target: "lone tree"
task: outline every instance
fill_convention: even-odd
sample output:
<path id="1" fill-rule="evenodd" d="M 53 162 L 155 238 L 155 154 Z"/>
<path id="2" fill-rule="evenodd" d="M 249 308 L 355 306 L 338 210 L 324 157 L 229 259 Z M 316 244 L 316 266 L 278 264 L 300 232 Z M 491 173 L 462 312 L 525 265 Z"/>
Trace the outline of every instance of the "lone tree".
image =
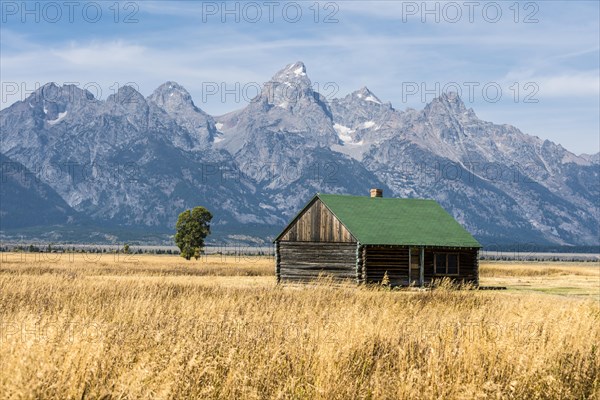
<path id="1" fill-rule="evenodd" d="M 212 214 L 208 210 L 203 207 L 196 207 L 191 210 L 186 210 L 179 215 L 176 227 L 175 241 L 180 250 L 181 256 L 189 260 L 198 252 L 199 253 L 204 245 L 204 238 L 210 234 L 210 222 L 212 218 Z"/>

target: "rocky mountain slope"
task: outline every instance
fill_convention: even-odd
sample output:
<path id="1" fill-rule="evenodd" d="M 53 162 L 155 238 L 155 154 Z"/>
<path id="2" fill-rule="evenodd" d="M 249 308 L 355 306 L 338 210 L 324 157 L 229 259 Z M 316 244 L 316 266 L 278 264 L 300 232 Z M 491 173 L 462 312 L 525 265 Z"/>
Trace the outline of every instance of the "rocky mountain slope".
<path id="1" fill-rule="evenodd" d="M 76 212 L 50 187 L 36 178 L 34 174 L 19 163 L 12 160 L 0 153 L 0 163 L 2 167 L 2 179 L 0 187 L 0 211 L 1 225 L 2 229 L 24 228 L 43 225 L 48 226 L 66 224 L 70 224 L 80 219 Z"/>
<path id="2" fill-rule="evenodd" d="M 435 198 L 485 244 L 508 243 L 598 244 L 598 201 L 600 195 L 598 155 L 575 155 L 557 144 L 524 133 L 511 126 L 482 121 L 454 94 L 445 94 L 425 106 L 424 110 L 397 110 L 365 88 L 330 102 L 314 90 L 303 63 L 298 62 L 285 67 L 264 84 L 261 93 L 243 109 L 221 116 L 210 116 L 195 105 L 189 93 L 175 82 L 166 82 L 146 98 L 130 87 L 124 87 L 103 102 L 75 86 L 47 84 L 26 99 L 0 111 L 1 152 L 34 173 L 71 208 L 101 224 L 162 230 L 172 228 L 180 211 L 202 203 L 215 213 L 214 232 L 218 240 L 265 238 L 276 233 L 315 192 L 345 193 L 367 195 L 370 187 L 383 187 L 385 196 Z M 26 194 L 4 189 L 2 201 L 17 202 Z"/>

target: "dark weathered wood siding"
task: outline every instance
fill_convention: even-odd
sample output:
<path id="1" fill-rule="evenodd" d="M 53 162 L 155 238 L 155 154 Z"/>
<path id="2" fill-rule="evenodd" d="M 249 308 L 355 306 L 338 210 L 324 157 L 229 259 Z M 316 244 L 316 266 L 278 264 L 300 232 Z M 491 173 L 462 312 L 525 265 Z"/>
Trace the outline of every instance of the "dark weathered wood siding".
<path id="1" fill-rule="evenodd" d="M 357 243 L 350 233 L 327 207 L 317 198 L 288 228 L 280 239 L 283 242 L 289 241 L 294 242 L 319 242 L 342 243 Z"/>
<path id="2" fill-rule="evenodd" d="M 393 286 L 400 285 L 404 286 L 409 285 L 409 246 L 363 246 L 361 261 L 361 281 L 369 283 L 381 282 L 386 271 Z M 432 248 L 426 247 L 424 253 L 424 284 L 429 284 L 432 280 L 444 278 L 445 274 L 435 274 L 434 263 L 434 253 L 453 253 L 459 255 L 459 275 L 451 275 L 447 277 L 460 282 L 467 282 L 478 284 L 478 249 L 450 248 Z M 418 282 L 419 276 L 410 276 L 410 280 Z M 416 246 L 411 249 L 421 249 Z"/>
<path id="3" fill-rule="evenodd" d="M 449 278 L 459 281 L 478 284 L 478 271 L 479 267 L 478 260 L 478 249 L 445 248 L 425 248 L 425 262 L 424 266 L 425 278 L 426 283 L 431 282 L 432 279 L 441 279 L 446 275 L 440 274 L 436 275 L 434 267 L 434 253 L 454 253 L 459 255 L 459 274 L 457 275 L 449 276 Z"/>
<path id="4" fill-rule="evenodd" d="M 387 272 L 390 282 L 393 286 L 400 285 L 408 285 L 408 278 L 409 258 L 408 247 L 394 246 L 365 246 L 363 253 L 363 280 L 367 282 L 380 282 L 383 278 L 384 274 Z"/>
<path id="5" fill-rule="evenodd" d="M 278 242 L 276 246 L 276 271 L 278 281 L 308 281 L 316 278 L 321 274 L 327 275 L 337 279 L 352 280 L 360 283 L 379 283 L 386 272 L 392 286 L 407 286 L 412 281 L 417 283 L 419 279 L 418 275 L 409 278 L 409 246 L 362 246 L 352 243 L 296 242 Z M 479 285 L 478 249 L 436 248 L 425 248 L 424 255 L 424 285 L 430 284 L 434 279 L 441 279 L 447 275 L 434 273 L 434 253 L 454 253 L 459 255 L 459 274 L 447 276 L 458 282 L 466 282 Z"/>
<path id="6" fill-rule="evenodd" d="M 282 242 L 278 242 L 278 248 L 279 254 L 277 258 L 277 265 L 278 279 L 280 282 L 307 281 L 313 280 L 321 274 L 329 276 L 337 280 L 349 280 L 356 281 L 356 244 L 346 243 L 302 242 Z"/>

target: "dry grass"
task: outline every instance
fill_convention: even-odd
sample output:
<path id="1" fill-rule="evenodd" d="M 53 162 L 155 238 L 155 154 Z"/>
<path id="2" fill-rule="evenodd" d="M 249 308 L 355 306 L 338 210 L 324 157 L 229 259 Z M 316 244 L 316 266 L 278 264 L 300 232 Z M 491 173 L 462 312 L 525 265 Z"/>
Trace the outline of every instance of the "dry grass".
<path id="1" fill-rule="evenodd" d="M 273 257 L 220 255 L 213 255 L 203 256 L 198 260 L 187 261 L 182 257 L 167 255 L 109 254 L 105 253 L 92 254 L 77 253 L 2 253 L 2 270 L 3 274 L 15 273 L 21 275 L 41 275 L 45 274 L 87 276 L 227 276 L 272 276 L 274 272 Z"/>
<path id="2" fill-rule="evenodd" d="M 595 399 L 600 395 L 600 306 L 598 297 L 553 296 L 534 292 L 455 291 L 444 288 L 426 292 L 412 292 L 332 287 L 324 283 L 309 287 L 276 287 L 271 259 L 223 260 L 211 257 L 195 264 L 174 256 L 137 256 L 137 262 L 125 262 L 106 255 L 93 263 L 82 259 L 32 260 L 14 254 L 3 257 L 0 272 L 0 358 L 1 362 L 0 395 L 4 398 L 237 398 L 355 399 L 360 398 L 434 398 Z M 538 279 L 536 266 L 482 265 L 482 283 L 500 279 Z M 583 275 L 543 275 L 543 279 L 565 279 L 569 276 L 599 279 L 597 266 L 579 271 Z M 522 273 L 531 267 L 533 276 Z"/>
<path id="3" fill-rule="evenodd" d="M 596 262 L 532 262 L 528 263 L 518 262 L 486 262 L 481 264 L 480 277 L 482 285 L 505 286 L 514 292 L 537 292 L 549 294 L 586 297 L 593 298 L 600 302 L 600 265 Z"/>
<path id="4" fill-rule="evenodd" d="M 526 277 L 549 276 L 565 276 L 569 275 L 588 276 L 594 276 L 598 277 L 598 270 L 599 264 L 595 262 L 527 262 L 493 261 L 483 261 L 481 267 L 480 274 L 482 278 L 491 277 L 508 277 L 519 276 Z"/>

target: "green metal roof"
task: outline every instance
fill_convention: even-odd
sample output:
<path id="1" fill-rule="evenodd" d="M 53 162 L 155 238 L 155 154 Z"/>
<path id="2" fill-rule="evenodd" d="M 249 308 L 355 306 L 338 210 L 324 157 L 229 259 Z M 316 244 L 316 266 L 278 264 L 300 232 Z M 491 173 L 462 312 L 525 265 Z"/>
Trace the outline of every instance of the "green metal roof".
<path id="1" fill-rule="evenodd" d="M 323 194 L 316 195 L 333 213 L 361 244 L 370 245 L 400 245 L 464 247 L 481 247 L 478 241 L 468 232 L 447 212 L 435 200 L 386 198 L 374 198 L 363 196 L 358 196 Z"/>

